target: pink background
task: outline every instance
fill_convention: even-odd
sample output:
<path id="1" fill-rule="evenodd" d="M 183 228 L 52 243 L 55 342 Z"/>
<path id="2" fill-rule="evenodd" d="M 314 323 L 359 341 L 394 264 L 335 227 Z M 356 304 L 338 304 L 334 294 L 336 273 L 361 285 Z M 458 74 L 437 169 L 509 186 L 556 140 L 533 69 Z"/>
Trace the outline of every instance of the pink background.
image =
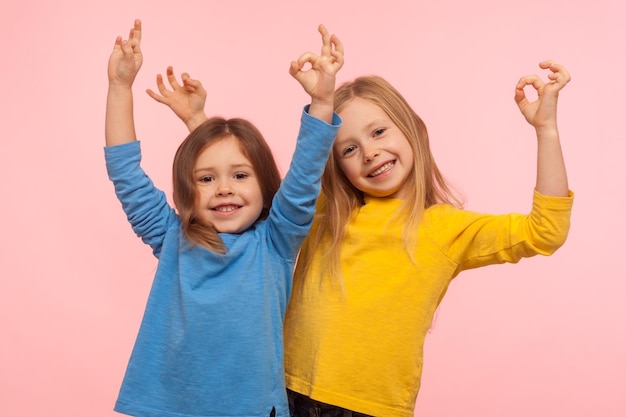
<path id="1" fill-rule="evenodd" d="M 114 416 L 112 409 L 143 311 L 156 263 L 150 252 L 131 232 L 105 173 L 102 150 L 105 98 L 107 89 L 106 64 L 116 34 L 126 37 L 135 17 L 143 19 L 145 63 L 136 81 L 136 124 L 143 143 L 145 167 L 159 186 L 169 192 L 172 155 L 187 131 L 167 109 L 142 93 L 168 65 L 202 80 L 209 92 L 208 113 L 249 118 L 262 130 L 275 151 L 283 171 L 287 168 L 306 95 L 287 72 L 289 62 L 306 50 L 318 51 L 317 24 L 323 23 L 344 41 L 347 59 L 338 81 L 369 73 L 382 75 L 402 91 L 429 127 L 435 155 L 446 176 L 467 195 L 468 209 L 497 213 L 529 210 L 535 173 L 535 137 L 513 102 L 513 87 L 521 75 L 538 72 L 537 62 L 550 57 L 566 65 L 574 78 L 561 95 L 559 120 L 571 187 L 577 194 L 569 240 L 554 256 L 466 272 L 455 281 L 441 307 L 427 342 L 423 385 L 416 409 L 416 416 L 596 416 L 626 416 L 626 357 L 625 176 L 626 17 L 622 0 L 432 1 L 191 1 L 169 2 L 112 0 L 107 2 L 25 0 L 0 14 L 2 52 L 0 110 L 4 139 L 0 155 L 1 217 L 5 223 L 1 236 L 0 325 L 0 416 Z"/>

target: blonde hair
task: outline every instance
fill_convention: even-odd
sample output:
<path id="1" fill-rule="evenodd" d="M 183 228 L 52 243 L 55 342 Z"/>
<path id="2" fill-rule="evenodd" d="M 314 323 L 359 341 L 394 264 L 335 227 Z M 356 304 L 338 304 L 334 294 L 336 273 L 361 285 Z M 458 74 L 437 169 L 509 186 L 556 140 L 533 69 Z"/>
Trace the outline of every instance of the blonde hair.
<path id="1" fill-rule="evenodd" d="M 191 244 L 199 245 L 218 253 L 225 253 L 226 249 L 214 226 L 195 217 L 195 203 L 199 196 L 193 170 L 198 157 L 206 148 L 217 142 L 226 138 L 233 137 L 238 141 L 241 151 L 251 163 L 258 178 L 263 200 L 263 208 L 258 220 L 264 219 L 268 216 L 273 198 L 279 187 L 281 181 L 280 174 L 270 148 L 258 129 L 250 122 L 241 118 L 226 119 L 219 117 L 215 117 L 206 121 L 189 134 L 179 147 L 174 158 L 173 167 L 173 200 L 179 214 L 184 234 Z"/>
<path id="2" fill-rule="evenodd" d="M 411 258 L 417 246 L 417 228 L 426 208 L 438 203 L 449 203 L 461 207 L 462 203 L 453 193 L 438 168 L 431 153 L 426 125 L 414 111 L 402 95 L 390 84 L 380 76 L 363 76 L 340 86 L 334 94 L 335 112 L 339 113 L 356 97 L 367 100 L 381 108 L 407 138 L 413 152 L 413 167 L 408 180 L 408 193 L 392 221 L 401 221 L 406 224 L 402 236 L 405 247 Z M 346 226 L 356 210 L 364 204 L 364 193 L 352 185 L 341 169 L 333 152 L 331 152 L 322 179 L 322 193 L 318 202 L 317 226 L 308 239 L 308 250 L 299 263 L 302 263 L 296 272 L 298 278 L 304 277 L 310 268 L 313 256 L 316 251 L 322 249 L 322 275 L 325 267 L 333 278 L 340 277 L 340 253 Z M 322 239 L 328 239 L 330 243 L 327 248 L 322 248 L 321 243 Z"/>

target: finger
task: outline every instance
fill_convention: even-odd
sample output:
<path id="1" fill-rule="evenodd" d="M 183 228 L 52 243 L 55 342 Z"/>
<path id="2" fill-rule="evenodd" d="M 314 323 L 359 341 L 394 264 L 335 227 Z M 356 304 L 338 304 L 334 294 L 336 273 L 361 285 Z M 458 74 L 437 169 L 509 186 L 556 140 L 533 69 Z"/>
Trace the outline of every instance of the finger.
<path id="1" fill-rule="evenodd" d="M 172 66 L 168 66 L 166 72 L 167 77 L 170 85 L 174 90 L 178 89 L 181 87 L 176 78 L 174 74 L 173 68 Z"/>
<path id="2" fill-rule="evenodd" d="M 539 63 L 540 68 L 544 69 L 548 69 L 554 73 L 556 74 L 557 73 L 562 74 L 566 77 L 564 78 L 569 78 L 569 74 L 568 72 L 564 67 L 564 66 L 552 60 L 547 60 Z"/>
<path id="3" fill-rule="evenodd" d="M 344 63 L 344 59 L 343 54 L 337 51 L 333 51 L 331 54 L 334 59 L 334 62 L 335 66 L 338 66 L 337 70 L 338 69 L 342 67 Z"/>
<path id="4" fill-rule="evenodd" d="M 184 85 L 191 87 L 195 90 L 199 92 L 204 92 L 204 88 L 199 80 L 192 79 L 187 73 L 185 73 L 181 76 L 183 76 L 183 81 Z"/>
<path id="5" fill-rule="evenodd" d="M 547 69 L 556 64 L 557 63 L 553 60 L 546 60 L 539 63 L 539 67 L 543 69 Z"/>
<path id="6" fill-rule="evenodd" d="M 146 92 L 148 95 L 156 101 L 163 104 L 166 104 L 165 98 L 157 94 L 153 91 L 151 89 L 147 89 Z"/>
<path id="7" fill-rule="evenodd" d="M 344 48 L 343 45 L 341 41 L 337 36 L 333 34 L 331 37 L 331 41 L 334 48 L 334 52 L 337 54 L 341 55 L 343 61 L 344 52 Z"/>
<path id="8" fill-rule="evenodd" d="M 519 89 L 519 83 L 516 87 L 514 97 L 515 102 L 516 102 L 520 107 L 525 105 L 529 102 L 525 94 L 523 87 Z"/>
<path id="9" fill-rule="evenodd" d="M 518 82 L 516 89 L 522 89 L 526 86 L 531 84 L 533 88 L 538 91 L 539 90 L 544 86 L 544 83 L 538 76 L 534 75 L 530 75 L 528 76 L 522 77 Z"/>
<path id="10" fill-rule="evenodd" d="M 133 36 L 132 37 L 136 38 L 139 43 L 141 40 L 142 31 L 141 20 L 139 19 L 135 19 L 134 24 L 132 31 Z"/>
<path id="11" fill-rule="evenodd" d="M 122 40 L 120 45 L 121 47 L 121 49 L 125 56 L 128 55 L 132 55 L 133 51 L 132 47 L 129 42 L 129 41 Z"/>
<path id="12" fill-rule="evenodd" d="M 318 30 L 320 33 L 322 37 L 322 45 L 321 54 L 322 56 L 327 55 L 329 55 L 331 51 L 331 37 L 328 31 L 323 24 L 319 24 Z"/>
<path id="13" fill-rule="evenodd" d="M 181 79 L 183 83 L 183 85 L 187 86 L 191 86 L 194 87 L 199 84 L 199 81 L 193 80 L 188 73 L 181 73 Z"/>
<path id="14" fill-rule="evenodd" d="M 141 32 L 141 21 L 137 18 L 134 23 L 134 27 L 130 31 L 128 41 L 132 49 L 136 52 L 140 52 Z"/>
<path id="15" fill-rule="evenodd" d="M 157 86 L 158 89 L 162 96 L 167 97 L 170 93 L 170 91 L 166 88 L 164 84 L 162 75 L 161 74 L 157 74 L 156 82 Z"/>
<path id="16" fill-rule="evenodd" d="M 545 66 L 545 69 L 549 69 L 552 73 L 548 75 L 548 78 L 557 83 L 562 84 L 561 88 L 571 80 L 571 77 L 568 71 L 561 65 L 553 61 L 545 61 L 539 64 L 541 67 Z"/>
<path id="17" fill-rule="evenodd" d="M 310 63 L 313 67 L 320 57 L 316 54 L 311 52 L 305 52 L 298 58 L 297 63 L 299 67 L 300 71 L 303 68 L 306 63 Z"/>
<path id="18" fill-rule="evenodd" d="M 121 49 L 122 43 L 122 38 L 121 36 L 117 36 L 114 43 L 114 50 L 119 49 Z"/>
<path id="19" fill-rule="evenodd" d="M 291 75 L 295 78 L 300 71 L 301 67 L 297 61 L 291 61 L 289 71 L 290 75 Z"/>
<path id="20" fill-rule="evenodd" d="M 190 77 L 188 73 L 181 73 L 181 78 L 183 87 L 189 92 L 193 92 L 197 89 L 194 86 L 192 81 L 193 81 Z"/>
<path id="21" fill-rule="evenodd" d="M 539 77 L 533 75 L 520 78 L 515 88 L 515 94 L 514 98 L 518 106 L 525 106 L 528 102 L 524 89 L 526 86 L 531 85 L 534 89 L 538 91 L 542 88 L 544 84 Z"/>

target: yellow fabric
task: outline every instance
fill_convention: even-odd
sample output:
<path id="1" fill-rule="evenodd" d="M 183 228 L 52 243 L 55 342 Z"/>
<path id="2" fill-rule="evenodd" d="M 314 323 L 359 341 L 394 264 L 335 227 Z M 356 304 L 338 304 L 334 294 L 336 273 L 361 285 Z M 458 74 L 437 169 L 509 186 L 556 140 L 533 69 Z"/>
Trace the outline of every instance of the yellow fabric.
<path id="1" fill-rule="evenodd" d="M 412 417 L 421 379 L 424 340 L 435 312 L 451 281 L 460 271 L 496 263 L 513 262 L 538 254 L 549 255 L 562 245 L 568 233 L 573 196 L 559 198 L 543 196 L 535 191 L 531 214 L 486 215 L 457 209 L 449 205 L 436 205 L 427 209 L 418 229 L 418 243 L 414 264 L 404 249 L 401 235 L 403 226 L 387 224 L 402 201 L 390 199 L 368 199 L 348 227 L 341 255 L 343 289 L 327 277 L 319 278 L 319 267 L 314 266 L 304 281 L 295 285 L 287 313 L 285 327 L 285 359 L 287 384 L 289 388 L 319 401 L 371 415 L 386 417 Z M 302 250 L 309 250 L 306 242 Z"/>

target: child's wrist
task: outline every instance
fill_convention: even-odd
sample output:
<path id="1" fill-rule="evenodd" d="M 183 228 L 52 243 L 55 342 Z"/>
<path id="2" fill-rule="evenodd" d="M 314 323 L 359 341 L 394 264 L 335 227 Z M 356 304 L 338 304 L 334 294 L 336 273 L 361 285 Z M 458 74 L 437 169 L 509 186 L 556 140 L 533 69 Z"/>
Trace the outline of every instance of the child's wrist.
<path id="1" fill-rule="evenodd" d="M 185 121 L 184 121 L 186 126 L 187 126 L 189 131 L 191 132 L 197 128 L 200 125 L 205 122 L 208 118 L 203 112 L 199 112 L 194 114 Z"/>
<path id="2" fill-rule="evenodd" d="M 116 90 L 120 91 L 131 90 L 132 88 L 132 82 L 130 82 L 130 83 L 117 80 L 109 80 L 109 90 Z"/>
<path id="3" fill-rule="evenodd" d="M 311 105 L 322 107 L 330 107 L 332 108 L 334 104 L 334 98 L 335 97 L 332 96 L 325 98 L 314 97 L 311 97 Z"/>
<path id="4" fill-rule="evenodd" d="M 558 137 L 558 130 L 556 125 L 551 125 L 547 126 L 539 126 L 535 127 L 536 133 L 538 137 L 551 137 L 555 136 Z"/>

